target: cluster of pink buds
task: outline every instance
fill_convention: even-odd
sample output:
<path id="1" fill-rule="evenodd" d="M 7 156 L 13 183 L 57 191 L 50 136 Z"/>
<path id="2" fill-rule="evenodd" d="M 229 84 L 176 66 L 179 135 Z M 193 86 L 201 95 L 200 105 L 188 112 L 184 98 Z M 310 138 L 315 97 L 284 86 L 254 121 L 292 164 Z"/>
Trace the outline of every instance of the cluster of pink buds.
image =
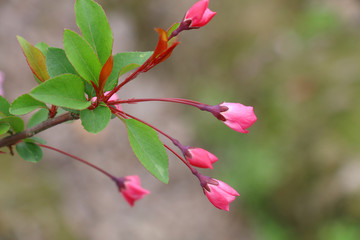
<path id="1" fill-rule="evenodd" d="M 185 30 L 196 29 L 204 26 L 217 14 L 208 9 L 209 0 L 201 0 L 196 3 L 188 10 L 179 26 L 171 33 L 169 37 L 165 31 L 161 29 L 155 29 L 159 34 L 159 40 L 156 48 L 152 56 L 136 71 L 113 90 L 104 94 L 104 98 L 107 105 L 115 106 L 118 108 L 112 108 L 112 113 L 121 118 L 130 118 L 141 122 L 147 125 L 166 137 L 171 140 L 173 144 L 179 148 L 183 155 L 183 158 L 167 145 L 164 146 L 178 157 L 191 171 L 199 180 L 205 194 L 211 203 L 216 207 L 223 210 L 229 211 L 229 205 L 239 194 L 231 187 L 225 183 L 207 176 L 201 175 L 194 167 L 213 169 L 213 164 L 218 161 L 217 157 L 208 151 L 201 148 L 186 146 L 182 145 L 178 140 L 172 137 L 155 127 L 121 110 L 118 106 L 121 104 L 132 104 L 141 102 L 156 101 L 170 102 L 183 104 L 195 107 L 203 111 L 208 111 L 221 121 L 232 129 L 241 133 L 248 133 L 248 129 L 257 119 L 251 106 L 246 106 L 239 103 L 232 103 L 224 102 L 213 106 L 191 100 L 176 98 L 154 98 L 138 99 L 134 98 L 125 100 L 116 100 L 113 95 L 125 84 L 136 77 L 139 73 L 147 71 L 170 56 L 175 47 L 179 44 L 176 37 L 181 31 Z M 128 202 L 133 205 L 134 201 L 140 199 L 149 192 L 140 187 L 140 181 L 132 176 L 127 184 L 122 181 L 117 182 L 119 188 Z"/>
<path id="2" fill-rule="evenodd" d="M 167 183 L 169 179 L 168 174 L 168 162 L 166 148 L 182 161 L 199 181 L 204 193 L 210 202 L 217 208 L 228 211 L 230 203 L 240 194 L 227 184 L 219 180 L 200 174 L 196 168 L 212 168 L 218 159 L 214 154 L 202 148 L 184 145 L 174 138 L 152 125 L 128 113 L 122 108 L 122 104 L 131 104 L 145 102 L 167 102 L 187 105 L 210 113 L 230 128 L 241 133 L 248 133 L 250 128 L 257 120 L 252 107 L 237 103 L 222 102 L 216 105 L 210 105 L 192 100 L 177 98 L 142 98 L 120 99 L 117 94 L 120 89 L 139 75 L 148 71 L 168 58 L 179 43 L 178 36 L 184 30 L 197 29 L 206 25 L 216 14 L 208 8 L 209 0 L 200 0 L 189 9 L 180 23 L 176 23 L 167 31 L 160 28 L 156 28 L 159 38 L 155 50 L 151 53 L 138 64 L 132 63 L 137 66 L 132 68 L 133 72 L 118 84 L 119 74 L 115 84 L 107 86 L 107 82 L 111 75 L 116 64 L 116 55 L 113 56 L 111 50 L 100 62 L 95 53 L 95 65 L 99 71 L 95 74 L 85 71 L 81 73 L 86 76 L 91 75 L 91 80 L 82 76 L 91 89 L 91 92 L 84 92 L 82 79 L 78 76 L 68 73 L 50 78 L 45 65 L 41 68 L 36 68 L 36 58 L 31 60 L 29 65 L 33 72 L 43 83 L 31 91 L 31 95 L 21 96 L 44 107 L 48 107 L 43 102 L 51 104 L 51 108 L 46 108 L 49 112 L 49 120 L 43 122 L 42 130 L 63 122 L 80 118 L 85 129 L 87 130 L 86 125 L 94 133 L 101 131 L 114 116 L 120 119 L 128 127 L 129 140 L 135 154 L 148 171 L 161 181 Z M 93 168 L 110 178 L 114 182 L 126 201 L 132 206 L 150 192 L 142 187 L 139 177 L 135 175 L 123 177 L 116 177 L 102 169 L 82 159 L 60 150 L 40 143 L 28 142 L 21 142 L 30 135 L 21 133 L 14 137 L 9 137 L 12 142 L 2 145 L 9 147 L 11 152 L 11 146 L 15 145 L 21 149 L 21 144 L 32 147 L 45 148 L 64 154 Z M 60 104 L 56 98 L 47 99 L 49 90 L 57 89 L 65 80 L 79 82 L 80 93 L 77 104 L 74 108 L 80 110 L 79 113 L 68 112 L 55 119 L 58 107 L 69 107 L 67 101 Z M 79 16 L 86 15 L 87 9 L 96 8 L 100 11 L 99 15 L 104 14 L 102 8 L 91 0 L 77 0 L 76 3 L 79 11 L 84 11 Z M 45 59 L 44 55 L 37 49 L 20 37 L 19 41 L 25 49 L 31 49 L 26 55 L 37 54 L 39 59 Z M 72 60 L 77 63 L 78 56 L 72 56 L 74 46 L 64 44 L 64 54 L 69 55 L 66 63 Z M 74 35 L 81 45 L 85 40 L 67 29 L 64 33 L 64 39 L 71 40 Z M 160 141 L 158 134 L 162 135 L 173 143 L 177 151 Z M 2 84 L 4 76 L 0 70 L 0 95 L 3 95 Z M 82 18 L 81 24 L 87 32 L 89 23 Z M 158 159 L 164 156 L 166 164 L 160 165 Z M 143 155 L 155 155 L 153 158 L 142 160 Z M 78 71 L 83 69 L 83 56 L 79 62 L 81 68 L 75 69 Z M 68 89 L 63 88 L 60 96 L 67 95 Z M 41 128 L 36 127 L 31 136 L 39 132 Z M 159 151 L 154 154 L 148 153 L 155 149 Z M 90 45 L 88 47 L 92 54 L 92 49 Z M 140 145 L 150 143 L 155 145 Z M 112 37 L 109 45 L 112 46 Z M 102 46 L 103 41 L 98 40 Z M 35 154 L 34 158 L 41 154 Z M 107 123 L 100 127 L 103 122 Z M 162 151 L 163 155 L 157 154 Z"/>

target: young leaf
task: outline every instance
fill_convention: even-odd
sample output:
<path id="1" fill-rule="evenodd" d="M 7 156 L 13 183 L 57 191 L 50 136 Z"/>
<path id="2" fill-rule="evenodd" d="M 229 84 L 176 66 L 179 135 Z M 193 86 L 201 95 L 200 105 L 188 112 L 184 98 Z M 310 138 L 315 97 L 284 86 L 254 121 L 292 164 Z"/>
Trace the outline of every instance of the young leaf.
<path id="1" fill-rule="evenodd" d="M 21 158 L 29 162 L 39 162 L 42 158 L 43 155 L 42 150 L 37 144 L 30 142 L 22 142 L 16 145 L 16 149 Z"/>
<path id="2" fill-rule="evenodd" d="M 90 132 L 95 134 L 103 130 L 108 124 L 111 119 L 111 112 L 109 108 L 108 107 L 99 105 L 98 107 L 93 110 L 86 109 L 81 111 L 80 114 L 81 123 L 86 131 Z"/>
<path id="3" fill-rule="evenodd" d="M 132 65 L 133 67 L 137 66 L 135 65 L 136 63 L 138 67 L 139 66 L 141 65 L 154 53 L 150 51 L 151 52 L 129 52 L 119 53 L 114 56 L 114 60 L 113 69 L 106 83 L 104 91 L 108 91 L 114 88 L 114 87 L 117 83 L 119 76 L 135 68 L 126 68 L 128 65 Z M 126 69 L 126 72 L 121 70 Z"/>
<path id="4" fill-rule="evenodd" d="M 66 56 L 65 52 L 63 49 L 50 47 L 47 52 L 46 58 L 46 62 L 49 74 L 51 78 L 55 77 L 62 74 L 69 73 L 77 75 L 77 73 L 73 66 L 71 64 Z"/>
<path id="5" fill-rule="evenodd" d="M 45 59 L 47 55 L 47 51 L 49 47 L 48 44 L 47 44 L 43 42 L 40 42 L 36 44 L 35 47 L 39 49 L 43 54 L 45 57 Z"/>
<path id="6" fill-rule="evenodd" d="M 10 128 L 10 125 L 7 123 L 0 123 L 0 135 L 7 133 L 7 132 Z"/>
<path id="7" fill-rule="evenodd" d="M 21 118 L 14 116 L 8 116 L 10 117 L 5 117 L 0 119 L 0 123 L 5 123 L 9 124 L 12 129 L 15 133 L 22 132 L 24 129 L 24 122 Z"/>
<path id="8" fill-rule="evenodd" d="M 113 67 L 113 56 L 111 55 L 104 65 L 101 71 L 99 79 L 99 88 L 98 86 L 99 92 L 102 92 L 106 83 L 106 82 L 112 71 Z"/>
<path id="9" fill-rule="evenodd" d="M 30 128 L 37 125 L 42 122 L 48 119 L 49 113 L 50 112 L 46 109 L 41 109 L 35 113 L 29 120 L 27 126 L 29 128 Z"/>
<path id="10" fill-rule="evenodd" d="M 80 76 L 90 83 L 91 80 L 97 84 L 99 80 L 99 76 L 102 66 L 97 56 L 92 48 L 86 40 L 76 33 L 70 30 L 65 30 L 64 33 L 63 39 L 65 52 L 68 59 Z"/>
<path id="11" fill-rule="evenodd" d="M 27 61 L 30 68 L 36 77 L 42 82 L 43 82 L 49 79 L 50 77 L 47 71 L 46 63 L 45 61 L 45 57 L 41 51 L 37 48 L 32 45 L 27 41 L 23 38 L 19 36 L 17 36 L 17 38 L 22 48 L 22 49 Z"/>
<path id="12" fill-rule="evenodd" d="M 84 83 L 81 78 L 76 75 L 70 74 L 63 74 L 51 79 L 36 87 L 29 93 L 34 98 L 40 101 L 58 106 L 74 109 L 81 110 L 86 108 L 90 106 L 91 102 L 86 100 L 84 92 Z"/>
<path id="13" fill-rule="evenodd" d="M 10 105 L 9 103 L 4 97 L 0 96 L 0 117 L 9 116 L 10 116 L 9 109 Z M 2 113 L 4 114 L 1 114 Z M 1 116 L 2 115 L 4 116 Z"/>
<path id="14" fill-rule="evenodd" d="M 91 0 L 76 0 L 75 6 L 76 22 L 83 36 L 90 44 L 97 54 L 103 66 L 111 54 L 112 50 L 113 40 L 113 35 L 108 21 L 104 11 L 100 5 L 95 2 Z"/>
<path id="15" fill-rule="evenodd" d="M 163 143 L 159 139 L 158 135 L 153 129 L 146 125 L 140 122 L 133 119 L 126 119 L 125 122 L 127 127 L 129 139 L 132 148 L 135 154 L 144 167 L 159 180 L 167 184 L 169 180 L 168 171 L 168 159 Z"/>
<path id="16" fill-rule="evenodd" d="M 38 101 L 32 97 L 28 94 L 23 94 L 25 95 L 22 95 L 16 99 L 14 101 L 11 105 L 9 110 L 11 114 L 16 115 L 21 115 L 26 114 L 38 108 L 47 108 L 46 104 L 42 103 L 43 102 Z"/>

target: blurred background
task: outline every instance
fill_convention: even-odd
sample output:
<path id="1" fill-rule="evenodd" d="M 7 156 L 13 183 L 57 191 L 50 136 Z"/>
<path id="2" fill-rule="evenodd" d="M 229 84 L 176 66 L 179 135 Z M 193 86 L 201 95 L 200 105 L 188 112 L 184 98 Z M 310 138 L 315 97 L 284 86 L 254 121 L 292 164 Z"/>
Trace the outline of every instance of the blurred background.
<path id="1" fill-rule="evenodd" d="M 119 98 L 138 97 L 181 97 L 212 104 L 224 101 L 254 106 L 258 120 L 247 135 L 234 132 L 209 114 L 183 106 L 164 103 L 144 103 L 124 107 L 131 113 L 159 127 L 185 144 L 205 148 L 219 157 L 213 171 L 201 170 L 205 174 L 223 180 L 238 190 L 242 196 L 232 203 L 229 214 L 214 208 L 203 194 L 198 182 L 176 158 L 170 155 L 170 184 L 163 185 L 142 168 L 129 147 L 125 128 L 120 122 L 112 122 L 103 133 L 95 135 L 86 133 L 79 122 L 58 126 L 40 134 L 50 145 L 91 161 L 119 176 L 139 174 L 144 187 L 153 193 L 137 203 L 134 208 L 129 207 L 108 179 L 62 155 L 44 149 L 44 158 L 39 164 L 30 164 L 16 157 L 0 156 L 0 240 L 75 239 L 105 240 L 126 239 L 195 239 L 304 240 L 360 240 L 360 24 L 360 2 L 355 0 L 211 0 L 209 8 L 217 13 L 210 24 L 199 30 L 184 32 L 180 37 L 181 42 L 169 60 L 135 80 L 119 93 Z M 62 47 L 62 34 L 64 27 L 77 31 L 73 8 L 74 0 L 0 0 L 0 68 L 6 75 L 5 96 L 11 101 L 36 85 L 16 40 L 16 35 L 21 35 L 33 44 L 43 41 L 51 46 Z M 114 33 L 114 52 L 153 50 L 158 39 L 153 27 L 166 28 L 181 19 L 186 11 L 195 1 L 153 0 L 98 0 L 106 12 Z"/>

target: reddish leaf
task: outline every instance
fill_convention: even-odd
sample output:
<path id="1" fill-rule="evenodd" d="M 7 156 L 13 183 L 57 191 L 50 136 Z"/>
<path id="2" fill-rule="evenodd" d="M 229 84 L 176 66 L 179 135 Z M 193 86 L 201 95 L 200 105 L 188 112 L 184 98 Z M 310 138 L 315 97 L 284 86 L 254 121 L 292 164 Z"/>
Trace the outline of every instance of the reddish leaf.
<path id="1" fill-rule="evenodd" d="M 102 68 L 101 73 L 100 71 L 99 82 L 99 88 L 98 88 L 100 95 L 103 91 L 103 89 L 105 85 L 107 80 L 111 73 L 113 68 L 113 57 L 111 54 L 110 56 Z"/>
<path id="2" fill-rule="evenodd" d="M 27 41 L 23 38 L 19 36 L 17 36 L 17 38 L 21 46 L 23 52 L 26 58 L 28 64 L 31 70 L 38 79 L 42 82 L 43 82 L 49 79 L 50 77 L 47 70 L 45 57 L 41 51 L 37 48 L 32 45 Z"/>
<path id="3" fill-rule="evenodd" d="M 160 28 L 158 28 L 154 29 L 158 32 L 159 36 L 158 44 L 157 45 L 152 56 L 140 67 L 141 71 L 145 72 L 149 70 L 158 64 L 162 62 L 168 58 L 171 54 L 174 49 L 180 42 L 177 41 L 177 38 L 173 38 L 170 40 L 168 39 L 168 35 L 166 31 Z"/>
<path id="4" fill-rule="evenodd" d="M 159 28 L 155 28 L 155 31 L 157 31 L 159 35 L 159 40 L 156 49 L 155 49 L 153 54 L 154 58 L 155 58 L 167 49 L 168 45 L 168 39 L 167 34 L 163 29 Z"/>
<path id="5" fill-rule="evenodd" d="M 169 40 L 169 47 L 156 58 L 154 62 L 154 65 L 156 65 L 166 60 L 172 53 L 172 52 L 174 49 L 180 42 L 175 41 L 172 43 L 171 44 Z"/>

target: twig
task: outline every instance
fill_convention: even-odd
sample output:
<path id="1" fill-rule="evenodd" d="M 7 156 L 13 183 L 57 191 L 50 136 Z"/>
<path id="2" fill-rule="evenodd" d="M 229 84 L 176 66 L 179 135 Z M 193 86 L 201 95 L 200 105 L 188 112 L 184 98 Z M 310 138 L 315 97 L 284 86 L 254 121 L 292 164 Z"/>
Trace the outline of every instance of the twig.
<path id="1" fill-rule="evenodd" d="M 57 117 L 50 119 L 47 120 L 31 128 L 27 129 L 22 132 L 0 139 L 0 148 L 6 146 L 11 146 L 24 139 L 27 138 L 31 137 L 38 133 L 62 123 L 73 120 L 75 120 L 79 119 L 79 114 L 74 113 L 70 112 L 67 112 Z"/>

